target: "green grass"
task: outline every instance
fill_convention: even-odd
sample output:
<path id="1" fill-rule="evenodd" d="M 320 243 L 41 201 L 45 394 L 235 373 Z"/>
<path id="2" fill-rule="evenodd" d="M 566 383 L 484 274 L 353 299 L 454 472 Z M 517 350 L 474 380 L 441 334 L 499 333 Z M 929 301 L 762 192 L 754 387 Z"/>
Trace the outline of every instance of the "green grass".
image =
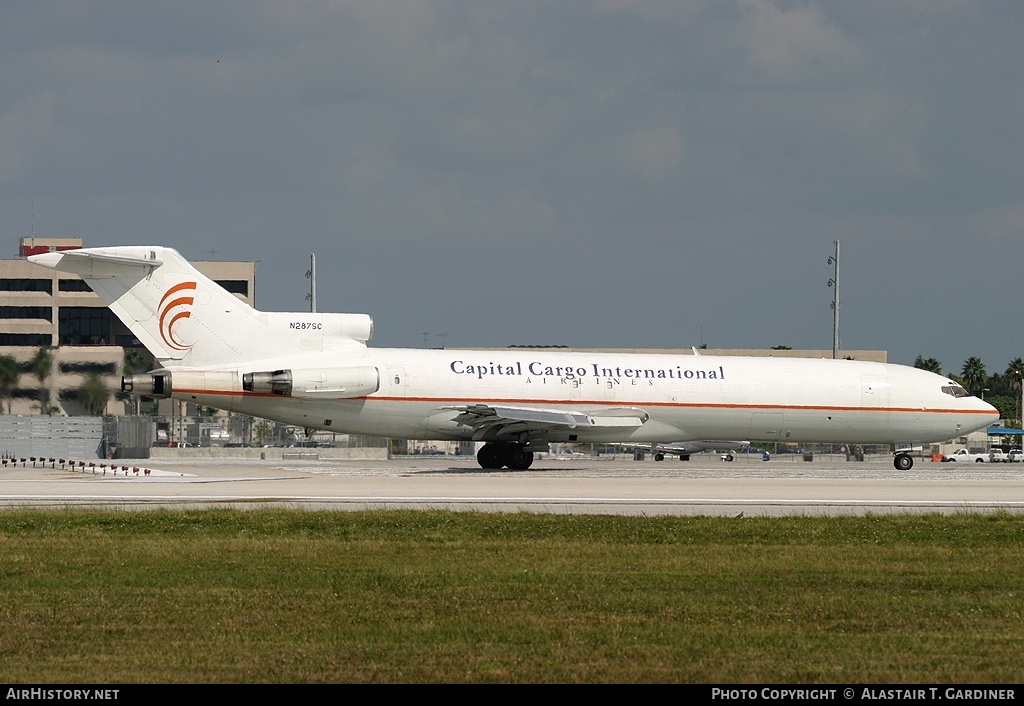
<path id="1" fill-rule="evenodd" d="M 0 512 L 0 680 L 8 683 L 405 682 L 637 682 L 1018 683 L 1024 675 L 1020 654 L 1024 636 L 1024 520 L 1010 514 L 810 518 L 648 518 L 440 512 L 166 511 L 138 512 L 63 511 Z"/>

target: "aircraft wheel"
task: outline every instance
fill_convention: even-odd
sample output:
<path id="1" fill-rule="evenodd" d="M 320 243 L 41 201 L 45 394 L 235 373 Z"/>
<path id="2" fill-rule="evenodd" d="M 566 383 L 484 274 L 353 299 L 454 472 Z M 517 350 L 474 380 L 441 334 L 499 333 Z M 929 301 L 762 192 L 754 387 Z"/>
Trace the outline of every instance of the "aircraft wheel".
<path id="1" fill-rule="evenodd" d="M 665 457 L 663 453 L 657 453 L 653 456 L 654 460 L 659 462 L 664 460 Z"/>
<path id="2" fill-rule="evenodd" d="M 907 454 L 899 454 L 894 457 L 894 467 L 898 470 L 904 471 L 909 470 L 913 467 L 913 458 Z"/>
<path id="3" fill-rule="evenodd" d="M 500 469 L 504 464 L 498 446 L 494 444 L 489 443 L 480 448 L 477 454 L 477 460 L 479 465 L 485 469 Z"/>
<path id="4" fill-rule="evenodd" d="M 521 446 L 516 445 L 509 450 L 508 457 L 505 465 L 512 470 L 527 470 L 532 464 L 534 456 L 533 452 L 528 451 Z"/>

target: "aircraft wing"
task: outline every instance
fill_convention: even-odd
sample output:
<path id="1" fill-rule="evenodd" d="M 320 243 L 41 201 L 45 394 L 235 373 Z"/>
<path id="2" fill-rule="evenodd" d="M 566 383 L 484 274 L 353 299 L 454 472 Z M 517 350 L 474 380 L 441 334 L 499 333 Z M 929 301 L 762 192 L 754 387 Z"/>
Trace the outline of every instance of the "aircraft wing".
<path id="1" fill-rule="evenodd" d="M 543 430 L 558 427 L 572 429 L 598 427 L 618 427 L 625 428 L 642 426 L 650 417 L 641 409 L 624 407 L 608 408 L 593 411 L 566 409 L 555 409 L 508 405 L 473 404 L 442 407 L 442 409 L 459 411 L 454 421 L 458 424 L 474 428 L 474 438 L 479 439 L 499 430 L 503 433 Z"/>
<path id="2" fill-rule="evenodd" d="M 750 441 L 736 440 L 697 440 L 692 441 L 676 443 L 659 446 L 657 450 L 667 453 L 679 455 L 685 455 L 705 451 L 712 451 L 716 452 L 725 451 L 746 447 L 750 445 Z"/>
<path id="3" fill-rule="evenodd" d="M 633 443 L 619 443 L 619 447 L 648 451 L 654 455 L 656 460 L 661 460 L 667 455 L 675 455 L 686 461 L 691 454 L 706 451 L 728 451 L 746 447 L 750 445 L 750 441 L 730 440 L 696 440 L 684 442 L 678 442 L 667 444 L 649 443 L 645 444 Z"/>

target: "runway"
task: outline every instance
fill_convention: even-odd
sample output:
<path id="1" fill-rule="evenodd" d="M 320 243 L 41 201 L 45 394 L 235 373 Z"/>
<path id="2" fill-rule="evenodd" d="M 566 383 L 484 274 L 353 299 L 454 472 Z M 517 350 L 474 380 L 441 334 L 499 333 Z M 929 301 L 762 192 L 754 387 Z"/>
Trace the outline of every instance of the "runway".
<path id="1" fill-rule="evenodd" d="M 918 458 L 912 471 L 895 471 L 889 456 L 857 463 L 840 458 L 804 462 L 798 457 L 765 461 L 741 458 L 731 463 L 703 453 L 688 461 L 635 461 L 631 457 L 538 460 L 529 471 L 481 470 L 473 459 L 461 457 L 405 457 L 385 461 L 188 459 L 117 462 L 130 468 L 101 474 L 99 468 L 7 467 L 0 470 L 0 508 L 39 508 L 98 507 L 126 509 L 235 507 L 240 508 L 275 507 L 324 510 L 398 509 L 631 515 L 636 516 L 681 515 L 738 516 L 828 515 L 913 513 L 1020 512 L 1024 509 L 1024 464 L 941 464 Z"/>

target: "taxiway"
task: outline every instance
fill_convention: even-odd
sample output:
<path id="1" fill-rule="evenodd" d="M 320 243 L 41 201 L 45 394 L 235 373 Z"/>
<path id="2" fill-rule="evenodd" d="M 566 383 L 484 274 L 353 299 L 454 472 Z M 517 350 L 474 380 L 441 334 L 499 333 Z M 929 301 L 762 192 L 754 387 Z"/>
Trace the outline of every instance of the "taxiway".
<path id="1" fill-rule="evenodd" d="M 889 456 L 861 462 L 827 458 L 803 463 L 799 458 L 768 461 L 741 458 L 729 464 L 711 455 L 695 455 L 691 461 L 637 461 L 625 456 L 609 459 L 548 459 L 537 461 L 529 471 L 482 471 L 473 459 L 451 456 L 398 458 L 384 461 L 184 459 L 123 462 L 130 471 L 67 470 L 47 467 L 7 467 L 0 471 L 0 507 L 112 507 L 126 509 L 224 507 L 248 508 L 265 507 L 348 510 L 411 508 L 467 511 L 569 513 L 579 514 L 757 516 L 1024 511 L 1024 464 L 941 464 L 919 459 L 911 471 L 894 471 Z"/>

